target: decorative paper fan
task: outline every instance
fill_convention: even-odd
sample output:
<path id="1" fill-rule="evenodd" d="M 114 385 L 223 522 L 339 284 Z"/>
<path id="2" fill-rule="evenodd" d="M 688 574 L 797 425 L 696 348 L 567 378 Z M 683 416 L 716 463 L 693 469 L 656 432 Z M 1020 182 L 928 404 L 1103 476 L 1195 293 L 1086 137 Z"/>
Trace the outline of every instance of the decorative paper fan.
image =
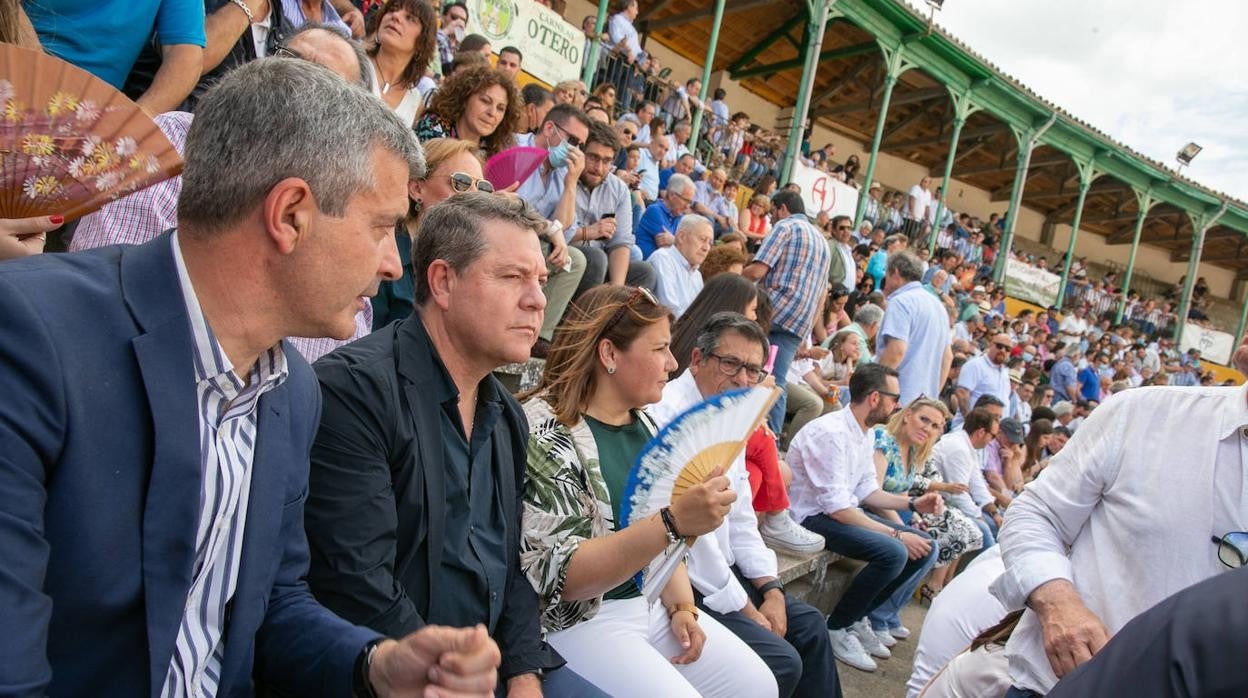
<path id="1" fill-rule="evenodd" d="M 629 525 L 651 516 L 683 494 L 686 490 L 703 482 L 719 466 L 727 468 L 743 449 L 749 437 L 763 420 L 780 393 L 779 389 L 757 386 L 722 393 L 688 409 L 657 433 L 643 448 L 630 472 L 621 503 L 621 519 Z M 690 537 L 660 554 L 634 579 L 648 600 L 653 603 L 695 539 Z"/>
<path id="2" fill-rule="evenodd" d="M 523 183 L 547 158 L 547 149 L 528 146 L 517 146 L 501 151 L 492 157 L 486 162 L 484 170 L 485 178 L 493 184 L 496 189 L 504 189 L 517 182 Z"/>
<path id="3" fill-rule="evenodd" d="M 114 199 L 181 173 L 182 159 L 160 129 L 140 107 L 104 81 L 51 55 L 0 43 L 0 159 L 0 218 L 21 218 L 59 214 L 70 220 L 95 210 Z"/>

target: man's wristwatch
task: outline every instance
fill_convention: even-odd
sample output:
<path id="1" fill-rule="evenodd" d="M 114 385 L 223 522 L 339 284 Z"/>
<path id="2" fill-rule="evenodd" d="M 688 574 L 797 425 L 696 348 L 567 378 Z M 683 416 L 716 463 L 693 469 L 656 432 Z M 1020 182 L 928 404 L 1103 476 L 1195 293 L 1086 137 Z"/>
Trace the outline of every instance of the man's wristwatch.
<path id="1" fill-rule="evenodd" d="M 760 596 L 765 596 L 770 590 L 779 590 L 783 595 L 784 589 L 783 584 L 777 579 L 773 579 L 756 588 Z"/>
<path id="2" fill-rule="evenodd" d="M 371 683 L 369 676 L 374 653 L 377 647 L 384 639 L 375 639 L 364 646 L 357 658 L 354 665 L 352 690 L 353 698 L 377 698 L 377 695 Z"/>
<path id="3" fill-rule="evenodd" d="M 908 507 L 910 512 L 917 512 L 915 505 L 916 497 L 910 496 L 908 502 Z"/>
<path id="4" fill-rule="evenodd" d="M 668 616 L 670 620 L 676 613 L 684 611 L 691 613 L 696 621 L 699 617 L 699 611 L 695 604 L 688 603 L 676 603 L 668 608 Z"/>

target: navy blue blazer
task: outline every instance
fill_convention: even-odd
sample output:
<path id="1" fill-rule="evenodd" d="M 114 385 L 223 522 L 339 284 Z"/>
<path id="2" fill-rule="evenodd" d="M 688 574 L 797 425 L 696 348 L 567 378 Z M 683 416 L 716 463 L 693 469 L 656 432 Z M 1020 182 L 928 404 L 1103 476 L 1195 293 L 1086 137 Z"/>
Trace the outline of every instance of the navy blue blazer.
<path id="1" fill-rule="evenodd" d="M 0 264 L 0 536 L 0 695 L 158 696 L 167 673 L 192 579 L 201 479 L 191 331 L 176 272 L 168 233 L 147 244 L 40 256 Z M 257 440 L 238 584 L 228 612 L 219 696 L 251 696 L 254 678 L 300 695 L 350 696 L 353 665 L 362 648 L 379 634 L 343 621 L 315 602 L 305 583 L 309 554 L 303 526 L 310 446 L 318 424 L 320 400 L 317 382 L 308 364 L 287 345 L 288 380 L 259 400 Z"/>

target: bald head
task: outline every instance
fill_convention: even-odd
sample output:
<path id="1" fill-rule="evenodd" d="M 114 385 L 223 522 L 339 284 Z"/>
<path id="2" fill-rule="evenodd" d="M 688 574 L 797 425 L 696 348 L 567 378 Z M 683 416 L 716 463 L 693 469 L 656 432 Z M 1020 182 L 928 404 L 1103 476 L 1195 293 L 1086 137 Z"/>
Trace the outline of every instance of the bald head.
<path id="1" fill-rule="evenodd" d="M 1008 359 L 1014 343 L 1010 336 L 1004 333 L 998 333 L 993 336 L 989 347 L 986 353 L 991 362 L 999 366 L 1004 365 Z"/>
<path id="2" fill-rule="evenodd" d="M 287 48 L 301 58 L 325 66 L 351 83 L 368 87 L 363 64 L 361 60 L 362 53 L 351 41 L 332 29 L 317 26 L 311 27 L 306 26 L 286 41 Z"/>

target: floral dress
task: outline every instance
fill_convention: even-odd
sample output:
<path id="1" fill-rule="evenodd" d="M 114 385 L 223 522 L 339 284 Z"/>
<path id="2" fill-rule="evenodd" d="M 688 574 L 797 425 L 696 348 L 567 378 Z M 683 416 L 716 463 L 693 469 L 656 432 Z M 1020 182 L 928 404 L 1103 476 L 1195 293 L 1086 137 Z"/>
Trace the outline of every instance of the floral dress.
<path id="1" fill-rule="evenodd" d="M 964 512 L 947 505 L 943 515 L 915 514 L 922 522 L 927 531 L 939 544 L 937 567 L 942 567 L 956 560 L 965 553 L 979 549 L 983 546 L 982 531 Z M 926 493 L 931 483 L 943 481 L 931 458 L 924 464 L 921 472 L 906 471 L 896 439 L 881 426 L 873 427 L 875 450 L 884 455 L 887 465 L 881 488 L 890 493 L 917 496 Z"/>

